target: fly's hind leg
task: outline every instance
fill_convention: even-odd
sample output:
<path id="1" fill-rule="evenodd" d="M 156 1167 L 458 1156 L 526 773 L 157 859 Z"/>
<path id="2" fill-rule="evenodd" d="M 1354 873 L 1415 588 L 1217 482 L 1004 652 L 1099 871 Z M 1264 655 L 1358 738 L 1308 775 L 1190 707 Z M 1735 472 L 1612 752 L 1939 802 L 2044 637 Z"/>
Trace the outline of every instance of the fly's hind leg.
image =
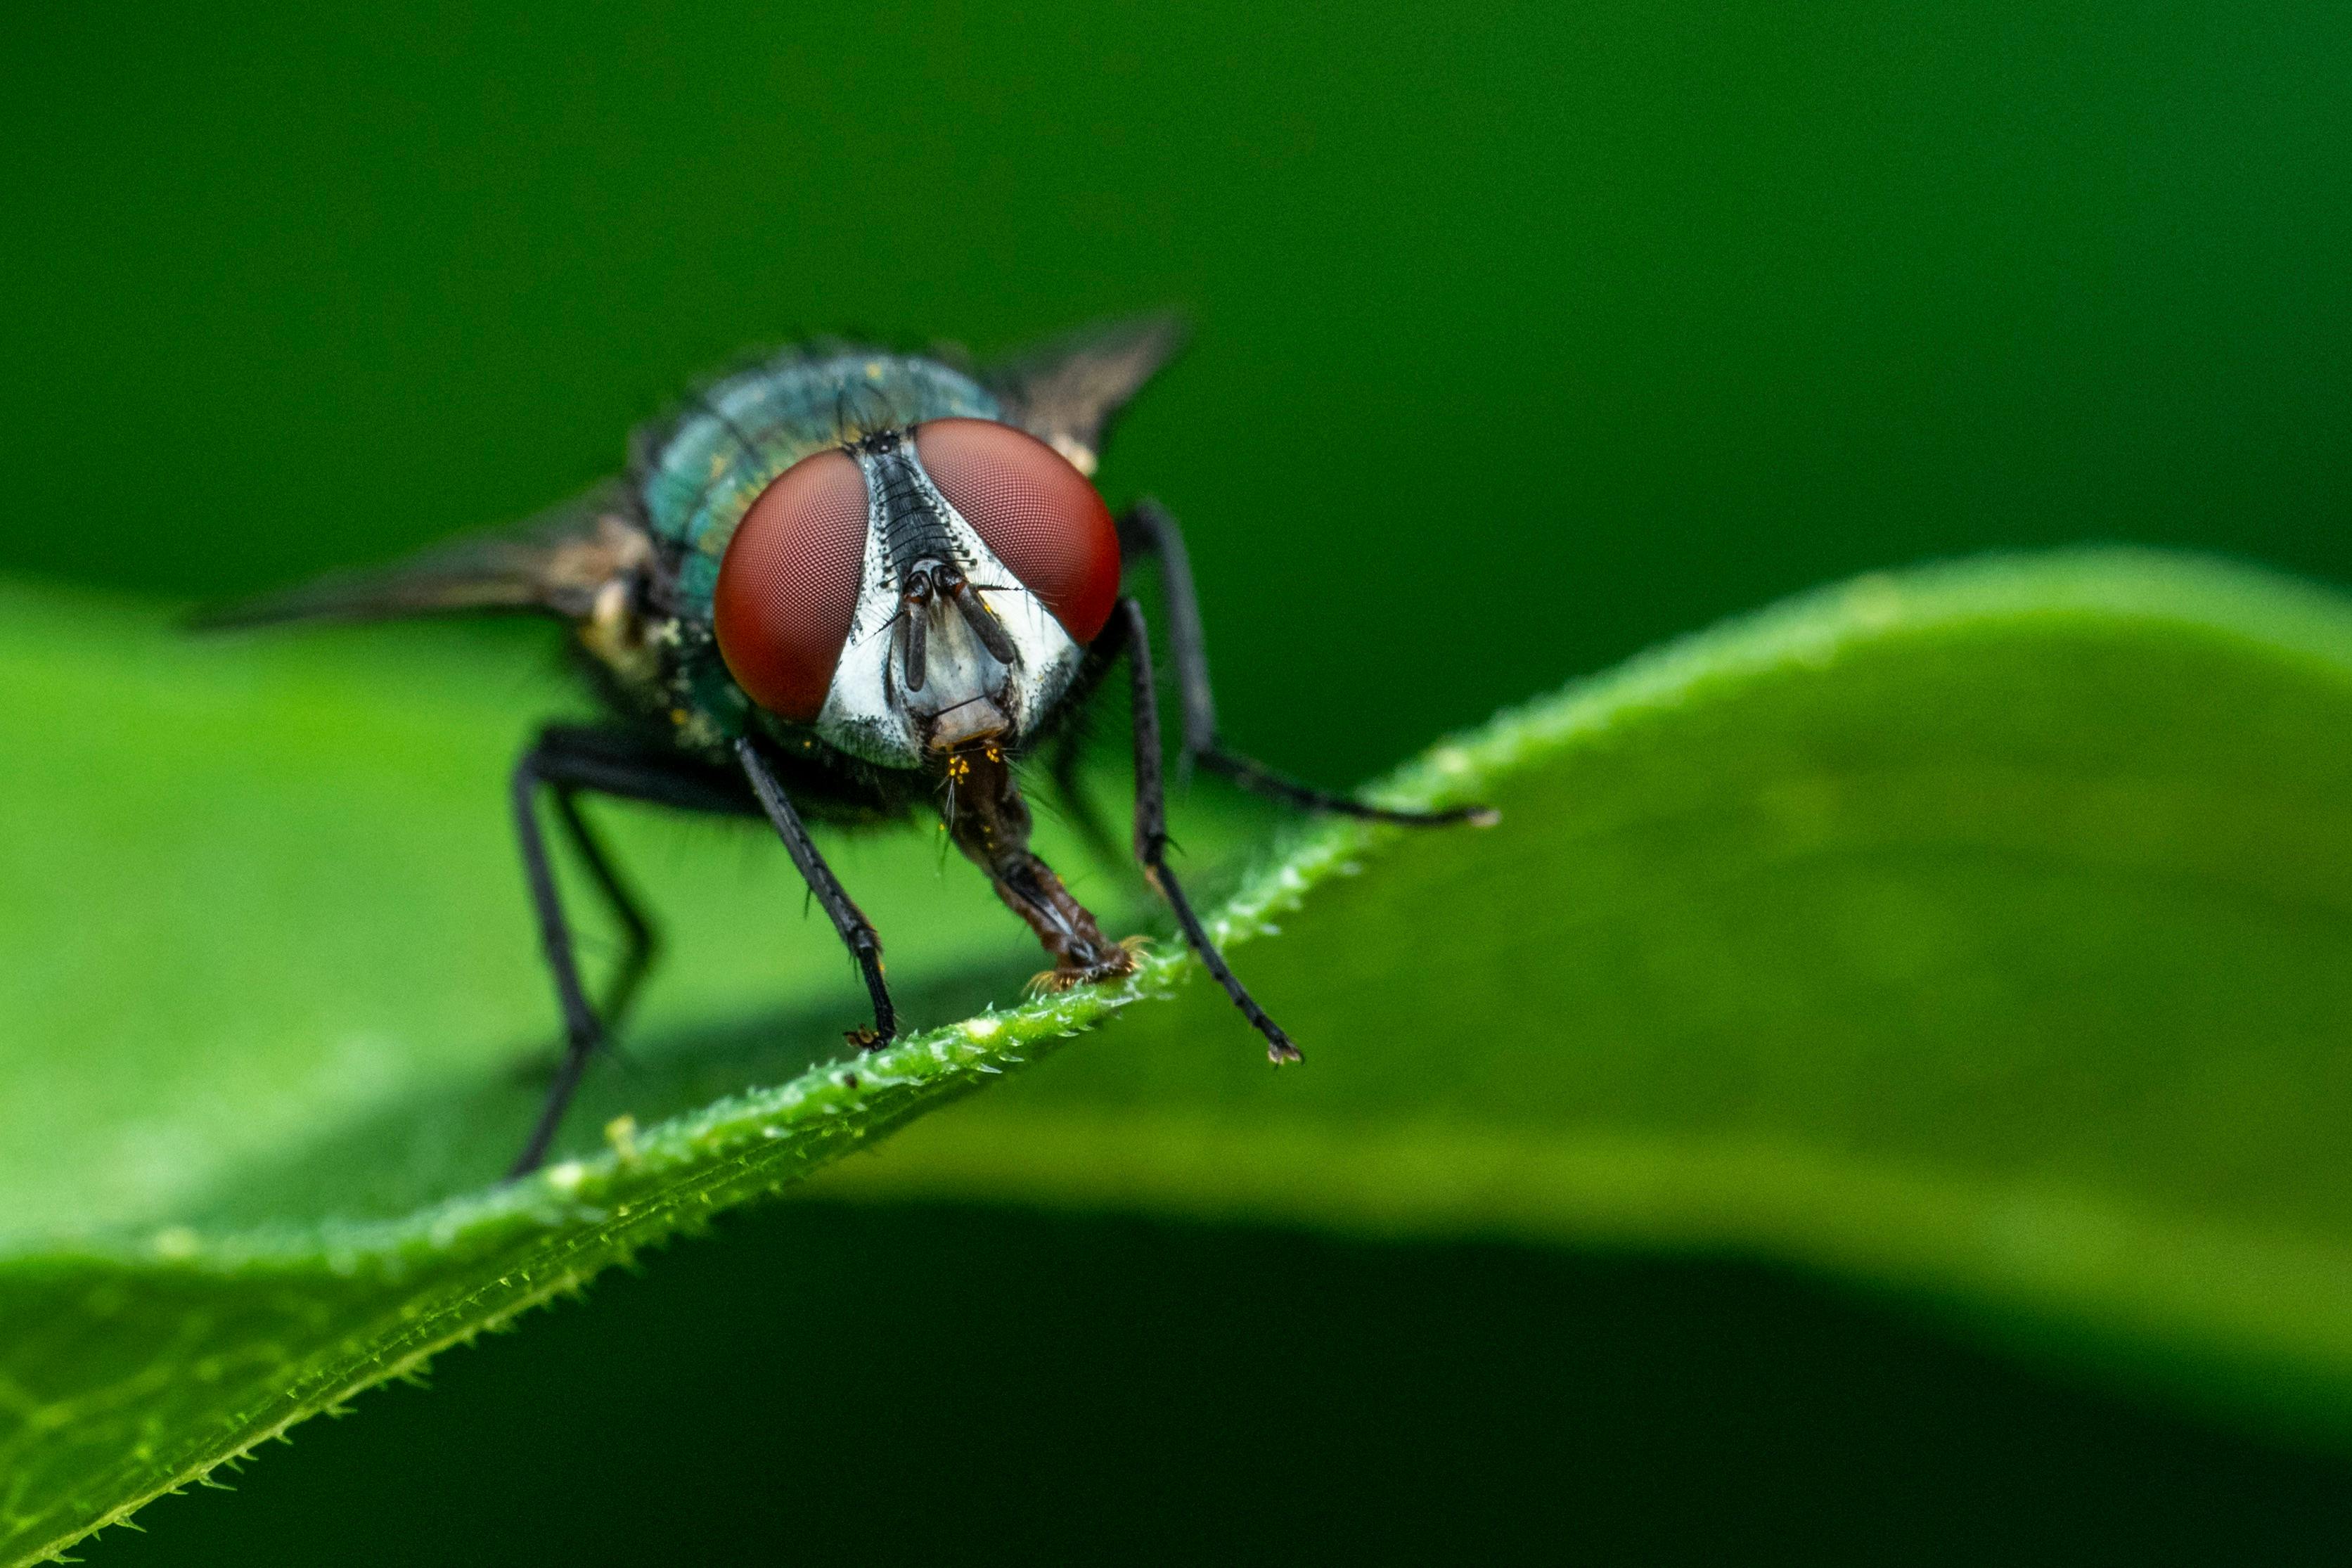
<path id="1" fill-rule="evenodd" d="M 660 934 L 637 896 L 619 872 L 603 841 L 580 809 L 578 786 L 554 782 L 549 785 L 558 824 L 621 932 L 621 953 L 593 1011 L 602 1027 L 599 1046 L 626 1065 L 625 1057 L 615 1037 L 660 952 Z M 544 1059 L 523 1066 L 518 1076 L 528 1081 L 544 1081 L 549 1070 Z M 568 1058 L 572 1051 L 567 1038 L 563 1059 Z"/>
<path id="2" fill-rule="evenodd" d="M 541 1111 L 509 1177 L 528 1173 L 541 1163 L 590 1059 L 632 1002 L 657 951 L 656 934 L 579 810 L 577 796 L 592 793 L 647 801 L 689 810 L 740 815 L 749 803 L 688 759 L 649 748 L 625 734 L 576 726 L 551 726 L 543 731 L 514 768 L 509 794 L 520 849 L 545 954 L 564 1020 L 564 1051 L 548 1088 Z M 561 824 L 624 930 L 625 949 L 601 1010 L 590 1002 L 580 975 L 572 931 L 557 886 L 537 807 L 541 789 L 552 793 Z"/>
<path id="3" fill-rule="evenodd" d="M 1136 502 L 1118 521 L 1122 554 L 1129 560 L 1150 555 L 1160 562 L 1162 591 L 1168 614 L 1167 644 L 1177 679 L 1180 697 L 1179 781 L 1195 763 L 1255 792 L 1314 810 L 1406 826 L 1429 826 L 1460 824 L 1490 826 L 1499 818 L 1491 807 L 1473 805 L 1427 812 L 1383 808 L 1316 788 L 1223 747 L 1217 740 L 1215 712 L 1194 585 L 1180 529 L 1172 516 L 1155 500 Z"/>

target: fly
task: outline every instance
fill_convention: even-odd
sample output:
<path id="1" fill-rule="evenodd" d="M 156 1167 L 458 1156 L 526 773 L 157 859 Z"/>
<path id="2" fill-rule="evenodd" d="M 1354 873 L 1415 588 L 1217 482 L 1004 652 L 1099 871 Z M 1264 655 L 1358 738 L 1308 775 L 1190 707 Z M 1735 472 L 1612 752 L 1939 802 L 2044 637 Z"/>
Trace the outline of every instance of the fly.
<path id="1" fill-rule="evenodd" d="M 579 810 L 580 796 L 599 795 L 768 822 L 857 964 L 871 1000 L 872 1022 L 847 1033 L 861 1049 L 878 1049 L 898 1032 L 877 934 L 818 852 L 805 824 L 902 821 L 927 806 L 1054 960 L 1044 982 L 1055 988 L 1118 980 L 1136 964 L 1036 853 L 1014 764 L 1040 755 L 1081 824 L 1095 820 L 1076 787 L 1077 713 L 1124 661 L 1133 699 L 1134 854 L 1202 962 L 1282 1063 L 1300 1054 L 1218 953 L 1167 861 L 1159 715 L 1144 610 L 1121 580 L 1132 562 L 1157 559 L 1179 692 L 1181 760 L 1306 808 L 1416 826 L 1494 820 L 1484 807 L 1421 814 L 1374 807 L 1301 784 L 1220 746 L 1192 577 L 1175 519 L 1148 500 L 1114 517 L 1091 482 L 1108 423 L 1176 347 L 1174 322 L 1155 318 L 1096 330 L 975 375 L 935 357 L 835 346 L 789 350 L 706 386 L 677 416 L 637 433 L 629 473 L 540 517 L 368 574 L 342 576 L 214 615 L 213 626 L 454 613 L 533 612 L 563 620 L 604 714 L 597 724 L 543 726 L 512 770 L 509 803 L 564 1028 L 565 1052 L 511 1174 L 540 1165 L 590 1058 L 618 1025 L 652 958 L 654 931 Z M 624 960 L 601 1008 L 587 996 L 549 855 L 543 802 L 627 937 Z"/>

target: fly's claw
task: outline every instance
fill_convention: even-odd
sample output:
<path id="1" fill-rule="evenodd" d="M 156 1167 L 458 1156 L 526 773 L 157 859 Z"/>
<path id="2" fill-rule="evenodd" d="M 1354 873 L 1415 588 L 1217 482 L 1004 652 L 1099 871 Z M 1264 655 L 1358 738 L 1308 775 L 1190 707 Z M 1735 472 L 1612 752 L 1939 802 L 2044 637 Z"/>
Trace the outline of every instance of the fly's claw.
<path id="1" fill-rule="evenodd" d="M 1076 984 L 1097 984 L 1124 978 L 1134 973 L 1138 966 L 1138 943 L 1149 939 L 1130 938 L 1118 943 L 1100 963 L 1076 971 Z"/>
<path id="2" fill-rule="evenodd" d="M 1034 997 L 1065 992 L 1081 982 L 1084 973 L 1081 970 L 1056 966 L 1034 974 L 1024 985 L 1024 992 Z"/>
<path id="3" fill-rule="evenodd" d="M 1062 964 L 1032 976 L 1024 989 L 1032 995 L 1059 994 L 1082 984 L 1102 984 L 1132 975 L 1137 967 L 1137 955 L 1150 939 L 1132 936 L 1119 942 L 1102 962 L 1088 965 Z"/>
<path id="4" fill-rule="evenodd" d="M 868 1025 L 845 1031 L 845 1038 L 849 1044 L 861 1052 L 869 1053 L 882 1048 L 889 1043 L 888 1038 Z"/>

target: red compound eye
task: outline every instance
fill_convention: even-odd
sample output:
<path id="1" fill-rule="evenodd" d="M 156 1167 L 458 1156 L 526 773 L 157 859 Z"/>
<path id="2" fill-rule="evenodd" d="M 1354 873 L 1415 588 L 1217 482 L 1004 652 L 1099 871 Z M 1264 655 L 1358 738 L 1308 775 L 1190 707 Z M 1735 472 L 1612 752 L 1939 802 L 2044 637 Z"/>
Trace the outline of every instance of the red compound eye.
<path id="1" fill-rule="evenodd" d="M 722 560 L 714 598 L 715 633 L 723 659 L 739 685 L 762 708 L 792 721 L 812 722 L 821 710 L 853 622 L 861 586 L 867 527 L 867 492 L 858 463 L 836 448 L 803 459 L 769 485 L 754 501 L 735 531 Z"/>
<path id="2" fill-rule="evenodd" d="M 936 486 L 1008 569 L 1045 605 L 1077 643 L 1091 643 L 1106 625 L 1116 601 L 1121 564 L 1116 530 L 1105 502 L 1085 477 L 1050 447 L 1025 433 L 987 420 L 954 418 L 924 423 L 916 429 L 916 451 Z"/>

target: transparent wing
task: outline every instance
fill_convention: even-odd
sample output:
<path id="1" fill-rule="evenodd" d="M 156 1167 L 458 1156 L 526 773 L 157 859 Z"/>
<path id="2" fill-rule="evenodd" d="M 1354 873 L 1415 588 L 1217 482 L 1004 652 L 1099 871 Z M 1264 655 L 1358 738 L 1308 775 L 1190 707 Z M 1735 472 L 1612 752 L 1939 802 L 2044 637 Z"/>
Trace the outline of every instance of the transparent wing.
<path id="1" fill-rule="evenodd" d="M 297 587 L 202 612 L 191 623 L 205 630 L 256 626 L 303 621 L 358 622 L 433 615 L 482 612 L 536 612 L 585 619 L 605 585 L 646 570 L 653 559 L 653 547 L 621 481 L 611 479 L 570 500 L 508 527 L 437 546 L 383 567 L 338 574 Z"/>
<path id="2" fill-rule="evenodd" d="M 1049 442 L 1084 473 L 1094 473 L 1109 422 L 1116 414 L 1181 347 L 1186 332 L 1181 317 L 1167 313 L 1087 328 L 992 369 L 984 378 L 1006 406 L 1008 421 Z"/>

